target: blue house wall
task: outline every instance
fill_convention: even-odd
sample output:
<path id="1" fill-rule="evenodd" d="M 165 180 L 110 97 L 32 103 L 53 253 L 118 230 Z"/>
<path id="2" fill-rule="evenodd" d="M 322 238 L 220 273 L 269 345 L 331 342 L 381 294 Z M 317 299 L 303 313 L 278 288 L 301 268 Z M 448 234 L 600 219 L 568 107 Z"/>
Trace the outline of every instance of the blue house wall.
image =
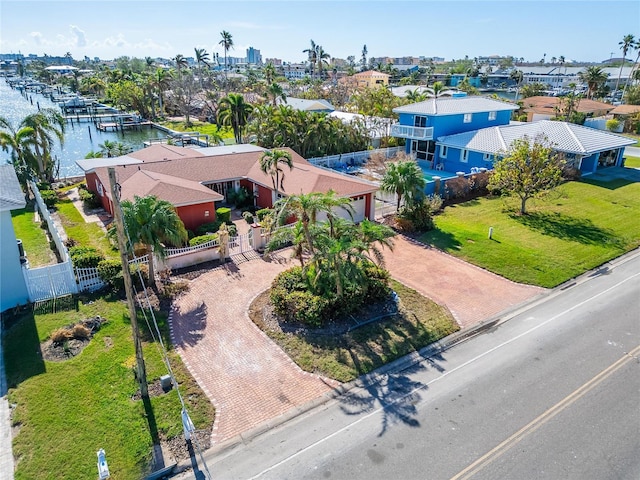
<path id="1" fill-rule="evenodd" d="M 511 111 L 496 111 L 494 120 L 489 119 L 490 112 L 471 113 L 471 122 L 464 123 L 464 114 L 448 115 L 432 116 L 421 114 L 399 113 L 399 123 L 402 125 L 414 126 L 416 116 L 426 117 L 426 127 L 433 127 L 433 138 L 435 139 L 441 136 L 450 135 L 495 126 L 508 125 L 510 121 Z"/>
<path id="2" fill-rule="evenodd" d="M 463 74 L 451 74 L 450 85 L 451 87 L 455 87 L 459 85 L 463 81 L 465 77 L 467 77 L 469 84 L 473 87 L 477 88 L 481 87 L 481 77 L 468 77 Z"/>
<path id="3" fill-rule="evenodd" d="M 19 251 L 12 223 L 10 211 L 0 211 L 0 237 L 1 241 L 0 256 L 0 312 L 4 311 L 15 306 L 27 304 L 29 300 L 27 287 L 22 270 Z"/>
<path id="4" fill-rule="evenodd" d="M 449 147 L 447 149 L 447 153 L 446 157 L 442 157 L 442 145 L 438 144 L 436 151 L 436 164 L 442 164 L 445 171 L 452 172 L 461 172 L 470 173 L 472 167 L 492 169 L 494 156 L 492 154 L 486 159 L 484 153 L 468 150 L 467 153 L 467 161 L 465 162 L 461 161 L 462 156 L 461 155 L 462 149 Z"/>

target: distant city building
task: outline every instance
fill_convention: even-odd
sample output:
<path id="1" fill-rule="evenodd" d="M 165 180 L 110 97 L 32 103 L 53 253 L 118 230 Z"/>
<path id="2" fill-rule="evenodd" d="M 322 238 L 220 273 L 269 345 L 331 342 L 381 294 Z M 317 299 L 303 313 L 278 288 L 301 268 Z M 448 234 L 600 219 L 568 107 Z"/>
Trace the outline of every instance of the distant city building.
<path id="1" fill-rule="evenodd" d="M 284 64 L 280 67 L 285 78 L 290 80 L 301 79 L 305 77 L 310 76 L 306 68 L 306 64 L 297 64 L 287 63 L 286 65 Z"/>
<path id="2" fill-rule="evenodd" d="M 276 58 L 267 58 L 265 62 L 266 64 L 271 63 L 275 66 L 281 66 L 283 62 L 282 59 Z"/>
<path id="3" fill-rule="evenodd" d="M 260 52 L 261 51 L 253 48 L 254 47 L 250 47 L 246 50 L 247 54 L 246 61 L 248 64 L 252 64 L 261 65 L 262 63 L 262 57 Z"/>

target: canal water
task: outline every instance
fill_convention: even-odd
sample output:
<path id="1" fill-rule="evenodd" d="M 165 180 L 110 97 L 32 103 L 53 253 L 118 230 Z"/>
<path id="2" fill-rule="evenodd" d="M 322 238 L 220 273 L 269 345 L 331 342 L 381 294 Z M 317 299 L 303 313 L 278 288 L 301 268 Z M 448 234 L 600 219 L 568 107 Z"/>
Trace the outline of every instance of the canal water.
<path id="1" fill-rule="evenodd" d="M 143 148 L 143 142 L 149 139 L 165 138 L 166 134 L 158 129 L 143 127 L 139 130 L 130 130 L 123 132 L 100 132 L 93 123 L 84 121 L 79 123 L 74 121 L 73 123 L 67 122 L 66 127 L 64 145 L 61 149 L 57 142 L 52 154 L 59 160 L 60 167 L 58 177 L 62 179 L 68 177 L 82 175 L 82 170 L 76 165 L 75 161 L 84 158 L 90 151 L 100 151 L 100 145 L 107 141 L 119 142 L 129 145 L 135 150 Z M 27 91 L 26 96 L 20 91 L 13 89 L 7 84 L 5 79 L 0 79 L 0 116 L 4 117 L 16 128 L 27 115 L 38 112 L 38 105 L 42 108 L 53 108 L 60 110 L 60 106 L 42 95 Z M 0 151 L 0 160 L 3 164 L 9 157 L 9 153 Z"/>

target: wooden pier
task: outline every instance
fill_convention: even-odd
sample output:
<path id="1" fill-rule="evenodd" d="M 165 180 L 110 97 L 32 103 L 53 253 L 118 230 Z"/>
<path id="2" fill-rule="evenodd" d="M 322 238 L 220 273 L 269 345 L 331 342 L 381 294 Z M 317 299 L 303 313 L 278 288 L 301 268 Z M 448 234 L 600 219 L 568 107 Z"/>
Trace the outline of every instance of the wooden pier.
<path id="1" fill-rule="evenodd" d="M 139 129 L 143 127 L 152 127 L 154 122 L 146 121 L 140 121 L 138 122 L 105 122 L 97 123 L 96 128 L 99 130 L 104 132 L 109 131 L 118 131 L 119 128 L 122 131 L 132 129 Z"/>

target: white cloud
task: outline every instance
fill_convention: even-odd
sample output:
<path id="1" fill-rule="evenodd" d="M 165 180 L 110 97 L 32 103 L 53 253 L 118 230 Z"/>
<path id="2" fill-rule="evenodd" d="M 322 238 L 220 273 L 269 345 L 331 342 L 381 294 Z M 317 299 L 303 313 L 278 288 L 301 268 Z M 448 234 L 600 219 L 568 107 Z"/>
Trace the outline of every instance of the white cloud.
<path id="1" fill-rule="evenodd" d="M 88 44 L 87 43 L 85 35 L 85 32 L 75 25 L 70 25 L 70 28 L 72 33 L 76 38 L 75 43 L 77 47 L 84 47 Z"/>
<path id="2" fill-rule="evenodd" d="M 39 32 L 31 32 L 29 35 L 31 36 L 34 41 L 34 42 L 36 45 L 40 45 L 42 42 L 43 37 L 41 33 Z"/>

